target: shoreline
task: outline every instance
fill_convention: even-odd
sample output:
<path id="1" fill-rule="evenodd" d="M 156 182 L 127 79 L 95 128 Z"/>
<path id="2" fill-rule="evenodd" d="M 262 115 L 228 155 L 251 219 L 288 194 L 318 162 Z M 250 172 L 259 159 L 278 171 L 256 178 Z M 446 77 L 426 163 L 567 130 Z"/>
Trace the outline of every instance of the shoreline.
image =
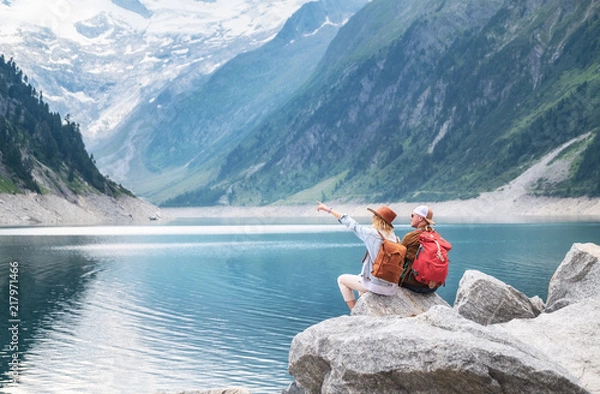
<path id="1" fill-rule="evenodd" d="M 563 199 L 532 197 L 524 197 L 512 200 L 503 200 L 490 195 L 483 195 L 475 199 L 434 202 L 406 203 L 407 202 L 369 204 L 324 202 L 339 211 L 356 218 L 371 217 L 366 207 L 375 208 L 386 204 L 397 213 L 396 223 L 402 223 L 404 218 L 408 218 L 415 207 L 422 204 L 428 205 L 434 211 L 434 220 L 438 223 L 511 223 L 534 222 L 600 222 L 600 198 L 577 198 Z M 223 206 L 179 208 L 162 208 L 161 211 L 168 217 L 175 219 L 210 219 L 214 218 L 229 219 L 243 219 L 256 218 L 260 219 L 327 218 L 326 214 L 316 211 L 316 201 L 314 205 L 272 205 L 260 207 L 245 207 Z"/>
<path id="2" fill-rule="evenodd" d="M 177 220 L 196 219 L 204 220 L 221 219 L 236 221 L 251 219 L 262 221 L 292 221 L 297 218 L 310 219 L 325 223 L 329 222 L 328 215 L 316 211 L 316 203 L 305 205 L 273 205 L 258 207 L 223 206 L 179 208 L 159 208 L 141 199 L 128 197 L 113 198 L 95 195 L 81 196 L 72 201 L 53 195 L 16 195 L 0 194 L 0 226 L 45 226 L 134 225 L 170 223 Z M 474 199 L 436 202 L 345 203 L 337 201 L 323 201 L 328 205 L 357 219 L 371 218 L 367 208 L 375 209 L 382 205 L 387 205 L 398 214 L 395 224 L 400 225 L 407 223 L 411 212 L 417 205 L 426 204 L 434 211 L 434 219 L 438 224 L 449 223 L 517 223 L 540 222 L 600 222 L 600 198 L 572 198 L 566 199 L 525 196 L 515 197 L 502 192 L 485 193 Z"/>
<path id="3" fill-rule="evenodd" d="M 0 194 L 0 227 L 38 226 L 87 226 L 108 224 L 125 225 L 149 223 L 161 219 L 160 209 L 138 198 L 127 196 L 111 197 L 106 195 L 96 194 L 80 195 L 67 198 L 51 194 L 44 194 L 29 193 L 25 194 Z"/>

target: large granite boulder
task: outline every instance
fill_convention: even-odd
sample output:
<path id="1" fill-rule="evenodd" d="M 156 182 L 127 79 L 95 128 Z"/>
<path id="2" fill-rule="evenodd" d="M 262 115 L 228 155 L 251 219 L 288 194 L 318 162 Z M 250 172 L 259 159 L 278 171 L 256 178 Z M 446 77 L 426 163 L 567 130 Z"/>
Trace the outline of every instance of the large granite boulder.
<path id="1" fill-rule="evenodd" d="M 365 294 L 357 303 L 352 315 L 331 319 L 309 328 L 295 337 L 290 350 L 289 371 L 297 379 L 288 389 L 287 394 L 322 393 L 600 393 L 600 343 L 596 339 L 600 329 L 600 247 L 593 244 L 574 244 L 552 278 L 547 305 L 537 296 L 530 299 L 515 289 L 496 279 L 477 271 L 468 270 L 462 278 L 453 310 L 431 295 L 427 298 L 401 289 L 394 298 Z"/>
<path id="2" fill-rule="evenodd" d="M 590 243 L 574 243 L 571 248 L 560 265 L 555 272 L 550 282 L 548 293 L 546 312 L 552 312 L 560 309 L 566 306 L 588 298 L 600 296 L 600 246 Z"/>
<path id="3" fill-rule="evenodd" d="M 383 296 L 372 293 L 366 293 L 359 298 L 351 313 L 354 316 L 390 316 L 411 317 L 416 316 L 428 310 L 435 305 L 441 305 L 449 307 L 448 303 L 436 293 L 426 294 L 418 294 L 404 288 L 398 288 L 397 292 L 395 296 Z"/>
<path id="4" fill-rule="evenodd" d="M 498 325 L 516 338 L 535 347 L 546 355 L 549 359 L 565 368 L 578 378 L 587 389 L 595 393 L 600 393 L 600 342 L 597 337 L 600 332 L 600 297 L 587 299 L 578 303 L 567 306 L 553 313 L 544 313 L 534 319 L 517 319 Z"/>
<path id="5" fill-rule="evenodd" d="M 508 334 L 505 330 L 491 326 L 486 327 L 461 317 L 455 310 L 441 306 L 434 306 L 427 312 L 413 318 L 353 316 L 344 316 L 327 320 L 309 328 L 295 337 L 290 348 L 289 371 L 306 393 L 458 393 L 462 394 L 501 393 L 588 393 L 578 380 L 565 369 L 548 358 L 546 354 Z"/>
<path id="6" fill-rule="evenodd" d="M 541 304 L 538 296 L 533 302 L 524 294 L 503 282 L 493 277 L 476 270 L 467 270 L 461 279 L 454 304 L 455 308 L 461 316 L 483 325 L 506 322 L 516 318 L 533 318 L 539 315 Z"/>

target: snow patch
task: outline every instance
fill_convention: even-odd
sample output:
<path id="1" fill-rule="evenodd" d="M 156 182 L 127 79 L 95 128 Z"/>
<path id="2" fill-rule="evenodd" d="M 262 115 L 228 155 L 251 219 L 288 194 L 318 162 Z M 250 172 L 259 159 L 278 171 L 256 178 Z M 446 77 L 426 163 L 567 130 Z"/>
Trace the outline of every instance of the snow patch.
<path id="1" fill-rule="evenodd" d="M 13 57 L 19 66 L 54 105 L 52 110 L 62 113 L 76 113 L 85 139 L 111 132 L 136 104 L 147 99 L 141 94 L 155 95 L 164 85 L 192 67 L 195 73 L 209 74 L 243 50 L 248 50 L 272 39 L 281 25 L 308 0 L 219 0 L 211 2 L 183 0 L 138 0 L 147 11 L 144 16 L 120 7 L 110 0 L 13 0 L 10 6 L 0 3 L 0 51 L 8 58 Z M 70 87 L 64 91 L 60 85 Z"/>
<path id="2" fill-rule="evenodd" d="M 338 24 L 331 22 L 331 20 L 327 17 L 325 22 L 319 27 L 312 32 L 304 34 L 303 37 L 308 37 L 313 36 L 319 33 L 320 30 L 327 26 L 331 26 L 338 27 L 336 26 L 341 26 L 344 24 Z"/>

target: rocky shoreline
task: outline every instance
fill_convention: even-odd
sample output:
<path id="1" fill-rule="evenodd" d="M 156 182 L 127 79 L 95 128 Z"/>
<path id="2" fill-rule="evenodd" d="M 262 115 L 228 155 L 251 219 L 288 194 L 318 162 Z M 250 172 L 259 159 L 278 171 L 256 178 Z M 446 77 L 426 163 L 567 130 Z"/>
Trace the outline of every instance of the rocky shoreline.
<path id="1" fill-rule="evenodd" d="M 0 226 L 9 226 L 54 225 L 87 225 L 110 224 L 142 224 L 154 222 L 164 217 L 157 207 L 138 198 L 123 195 L 117 198 L 99 194 L 90 194 L 82 196 L 74 195 L 66 198 L 52 194 L 42 194 L 29 193 L 27 194 L 0 194 Z"/>
<path id="2" fill-rule="evenodd" d="M 395 224 L 402 224 L 402 219 L 406 225 L 411 212 L 416 206 L 423 203 L 431 207 L 434 212 L 434 217 L 438 223 L 461 222 L 514 223 L 536 221 L 600 221 L 600 198 L 575 198 L 569 199 L 547 198 L 525 196 L 517 198 L 502 199 L 493 193 L 489 193 L 472 200 L 456 200 L 441 202 L 418 202 L 413 203 L 399 202 L 389 202 L 385 203 L 398 214 Z M 220 218 L 262 218 L 266 220 L 280 218 L 322 218 L 324 214 L 316 212 L 316 203 L 309 205 L 272 205 L 260 207 L 246 207 L 224 206 L 184 208 L 163 208 L 163 213 L 171 217 Z M 366 207 L 376 208 L 383 203 L 342 203 L 330 200 L 327 204 L 333 206 L 337 210 L 357 218 L 371 216 Z"/>
<path id="3" fill-rule="evenodd" d="M 166 221 L 178 218 L 256 218 L 266 220 L 286 218 L 292 220 L 296 218 L 324 218 L 316 209 L 316 204 L 298 205 L 289 205 L 277 204 L 259 207 L 221 206 L 185 208 L 159 208 L 141 199 L 124 195 L 116 198 L 98 194 L 89 194 L 84 196 L 72 195 L 67 198 L 52 194 L 29 194 L 0 194 L 0 226 L 47 225 L 142 224 L 159 220 Z M 474 199 L 439 202 L 421 202 L 417 203 L 395 202 L 386 202 L 398 215 L 397 224 L 408 224 L 408 219 L 415 206 L 423 203 L 428 205 L 433 209 L 435 218 L 438 223 L 459 222 L 515 223 L 537 221 L 600 221 L 600 198 L 572 198 L 566 199 L 539 197 L 516 193 L 508 187 L 495 192 L 485 193 Z M 382 203 L 347 203 L 328 201 L 329 205 L 356 218 L 369 217 L 368 207 L 377 207 Z"/>

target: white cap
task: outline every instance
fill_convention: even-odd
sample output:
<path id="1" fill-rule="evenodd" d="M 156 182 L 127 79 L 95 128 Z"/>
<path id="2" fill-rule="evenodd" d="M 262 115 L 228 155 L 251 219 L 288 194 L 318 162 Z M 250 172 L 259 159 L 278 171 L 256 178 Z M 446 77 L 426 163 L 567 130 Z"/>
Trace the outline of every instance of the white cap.
<path id="1" fill-rule="evenodd" d="M 433 218 L 433 214 L 432 210 L 425 205 L 421 205 L 417 207 L 416 207 L 413 212 L 418 215 L 423 217 L 430 225 L 435 225 L 435 222 L 431 219 Z"/>

